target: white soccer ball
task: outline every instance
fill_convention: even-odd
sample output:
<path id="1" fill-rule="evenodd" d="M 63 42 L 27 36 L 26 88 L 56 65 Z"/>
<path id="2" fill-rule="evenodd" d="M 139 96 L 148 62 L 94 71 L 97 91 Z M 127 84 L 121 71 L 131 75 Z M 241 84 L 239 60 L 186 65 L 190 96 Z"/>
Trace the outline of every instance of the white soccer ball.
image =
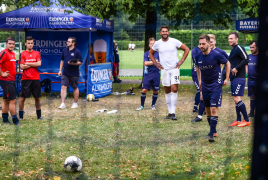
<path id="1" fill-rule="evenodd" d="M 94 100 L 95 98 L 93 94 L 88 94 L 87 96 L 87 100 L 90 101 Z"/>
<path id="2" fill-rule="evenodd" d="M 67 172 L 76 172 L 81 170 L 82 166 L 82 162 L 78 157 L 74 156 L 71 156 L 67 158 L 64 163 L 64 167 Z"/>

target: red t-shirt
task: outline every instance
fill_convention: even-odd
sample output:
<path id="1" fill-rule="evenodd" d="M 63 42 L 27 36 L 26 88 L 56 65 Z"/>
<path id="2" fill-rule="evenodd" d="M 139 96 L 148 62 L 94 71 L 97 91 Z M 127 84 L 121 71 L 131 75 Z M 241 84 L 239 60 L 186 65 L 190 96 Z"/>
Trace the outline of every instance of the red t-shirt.
<path id="1" fill-rule="evenodd" d="M 30 63 L 34 63 L 40 61 L 41 61 L 40 53 L 38 51 L 32 50 L 32 52 L 29 52 L 25 50 L 21 54 L 20 60 L 20 64 Z M 40 80 L 40 76 L 38 71 L 38 67 L 31 67 L 31 68 L 24 70 L 23 71 L 22 79 L 20 80 Z"/>
<path id="2" fill-rule="evenodd" d="M 0 57 L 3 57 L 0 60 L 0 67 L 2 72 L 10 71 L 9 72 L 10 75 L 8 77 L 4 77 L 0 76 L 0 80 L 7 81 L 15 81 L 16 77 L 16 62 L 15 53 L 12 51 L 8 51 L 10 50 L 6 49 L 2 51 L 1 50 Z"/>

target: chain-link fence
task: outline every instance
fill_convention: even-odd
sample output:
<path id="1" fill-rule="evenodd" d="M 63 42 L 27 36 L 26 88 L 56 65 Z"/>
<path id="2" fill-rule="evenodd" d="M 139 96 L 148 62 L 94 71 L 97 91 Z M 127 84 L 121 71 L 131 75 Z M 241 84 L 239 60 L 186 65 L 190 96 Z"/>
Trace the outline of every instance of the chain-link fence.
<path id="1" fill-rule="evenodd" d="M 143 74 L 143 62 L 145 31 L 145 18 L 138 17 L 136 22 L 130 22 L 127 15 L 123 15 L 119 17 L 114 19 L 115 25 L 114 41 L 118 44 L 119 49 L 120 61 L 120 77 L 127 77 L 131 79 L 134 77 L 141 77 Z M 228 28 L 221 26 L 216 26 L 213 21 L 199 22 L 194 24 L 192 23 L 187 24 L 183 23 L 178 27 L 174 28 L 171 26 L 170 33 L 170 37 L 176 38 L 186 45 L 191 49 L 192 49 L 198 45 L 198 37 L 203 34 L 214 34 L 216 37 L 216 47 L 224 50 L 228 53 L 230 52 L 231 48 L 228 43 L 228 34 L 231 32 L 236 31 L 236 20 L 239 20 L 247 18 L 244 14 L 232 14 L 233 24 L 228 24 Z M 239 33 L 239 44 L 245 47 L 248 53 L 250 53 L 249 48 L 249 42 L 258 39 L 258 34 L 247 34 Z M 190 52 L 184 64 L 181 67 L 181 76 L 191 76 L 192 61 L 191 60 L 191 54 Z M 158 16 L 157 25 L 157 31 L 156 38 L 157 40 L 161 38 L 159 32 L 161 25 L 171 25 L 171 21 L 168 20 L 162 16 Z M 178 53 L 179 59 L 183 56 L 183 51 L 179 50 Z"/>

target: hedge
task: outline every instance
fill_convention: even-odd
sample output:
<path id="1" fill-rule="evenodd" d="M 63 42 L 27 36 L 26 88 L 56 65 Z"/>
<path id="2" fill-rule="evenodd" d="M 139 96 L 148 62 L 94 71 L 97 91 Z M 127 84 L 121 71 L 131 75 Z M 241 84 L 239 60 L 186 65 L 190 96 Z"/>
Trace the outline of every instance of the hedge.
<path id="1" fill-rule="evenodd" d="M 194 29 L 193 32 L 193 47 L 197 46 L 198 44 L 198 37 L 203 34 L 214 34 L 216 37 L 217 42 L 216 46 L 222 49 L 231 49 L 231 48 L 228 43 L 228 35 L 230 32 L 234 32 L 235 30 L 228 29 L 224 30 L 210 30 L 212 29 L 207 30 L 203 29 L 199 30 Z M 191 47 L 191 30 L 170 30 L 170 37 L 172 37 L 178 39 L 188 46 L 189 47 Z M 126 50 L 128 49 L 128 45 L 130 42 L 135 44 L 137 46 L 134 48 L 144 48 L 144 41 L 137 41 L 123 40 L 121 41 L 116 41 L 120 50 Z M 259 39 L 258 38 L 258 34 L 246 34 L 246 38 L 245 45 L 249 45 L 250 41 Z M 244 34 L 239 32 L 239 42 L 242 46 L 243 45 L 244 39 Z M 160 39 L 160 35 L 158 33 L 157 35 L 157 39 Z"/>

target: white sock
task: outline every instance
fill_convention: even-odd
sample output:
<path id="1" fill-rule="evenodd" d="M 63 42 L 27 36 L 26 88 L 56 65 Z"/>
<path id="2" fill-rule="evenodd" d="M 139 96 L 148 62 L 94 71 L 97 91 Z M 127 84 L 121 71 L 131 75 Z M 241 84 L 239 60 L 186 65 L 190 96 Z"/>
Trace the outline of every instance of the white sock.
<path id="1" fill-rule="evenodd" d="M 177 91 L 176 93 L 171 92 L 171 113 L 174 114 L 175 114 L 176 107 L 178 95 Z"/>
<path id="2" fill-rule="evenodd" d="M 169 113 L 170 115 L 171 111 L 171 93 L 167 93 L 169 94 L 165 94 L 166 102 L 168 107 Z"/>
<path id="3" fill-rule="evenodd" d="M 198 118 L 202 119 L 202 116 L 200 115 L 198 115 Z"/>

